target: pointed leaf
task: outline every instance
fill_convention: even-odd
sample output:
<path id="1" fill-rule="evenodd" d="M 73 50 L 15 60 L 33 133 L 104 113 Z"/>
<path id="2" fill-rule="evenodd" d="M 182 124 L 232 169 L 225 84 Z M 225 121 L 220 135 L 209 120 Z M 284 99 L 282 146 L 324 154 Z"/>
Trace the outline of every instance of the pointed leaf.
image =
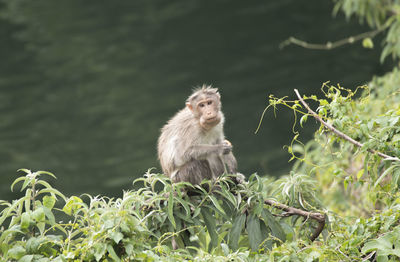
<path id="1" fill-rule="evenodd" d="M 173 214 L 173 210 L 174 204 L 173 206 L 174 201 L 173 192 L 170 192 L 169 196 L 168 205 L 168 216 L 169 220 L 173 226 L 174 228 L 175 230 L 176 228 L 176 224 Z"/>
<path id="2" fill-rule="evenodd" d="M 186 215 L 189 216 L 190 216 L 190 214 L 191 212 L 189 207 L 186 201 L 179 197 L 176 197 L 175 200 L 177 200 L 184 208 L 186 212 Z"/>
<path id="3" fill-rule="evenodd" d="M 13 191 L 13 188 L 15 184 L 23 180 L 27 180 L 28 178 L 24 176 L 25 177 L 20 177 L 15 180 L 14 181 L 11 186 L 11 191 Z"/>
<path id="4" fill-rule="evenodd" d="M 238 249 L 238 245 L 240 236 L 245 224 L 246 216 L 245 214 L 240 214 L 234 219 L 231 230 L 229 233 L 229 237 L 228 244 L 230 248 L 234 251 L 235 251 Z"/>
<path id="5" fill-rule="evenodd" d="M 33 260 L 34 256 L 32 255 L 27 255 L 23 256 L 20 260 L 19 258 L 18 262 L 31 262 Z"/>
<path id="6" fill-rule="evenodd" d="M 250 214 L 247 219 L 247 229 L 250 246 L 253 251 L 257 251 L 264 238 L 262 237 L 261 232 L 260 223 L 260 219 L 254 215 Z"/>
<path id="7" fill-rule="evenodd" d="M 31 209 L 31 201 L 32 191 L 30 188 L 26 190 L 25 197 L 26 197 L 24 203 L 25 201 L 25 211 L 30 211 Z"/>
<path id="8" fill-rule="evenodd" d="M 96 260 L 96 261 L 100 261 L 103 257 L 106 251 L 107 247 L 105 244 L 101 243 L 98 243 L 94 245 L 94 256 Z"/>
<path id="9" fill-rule="evenodd" d="M 43 207 L 43 211 L 44 211 L 46 218 L 47 216 L 48 222 L 49 224 L 53 226 L 56 224 L 54 215 L 50 209 L 46 207 Z"/>
<path id="10" fill-rule="evenodd" d="M 9 257 L 17 260 L 24 256 L 26 253 L 26 251 L 24 247 L 17 245 L 8 250 L 7 254 Z"/>
<path id="11" fill-rule="evenodd" d="M 33 179 L 31 178 L 27 178 L 24 182 L 20 190 L 21 193 L 29 184 L 33 182 Z"/>
<path id="12" fill-rule="evenodd" d="M 44 189 L 40 189 L 42 190 L 38 191 L 37 195 L 39 195 L 45 193 L 49 193 L 53 195 L 57 195 L 61 197 L 65 202 L 67 199 L 62 193 L 57 190 L 53 188 L 46 188 Z"/>
<path id="13" fill-rule="evenodd" d="M 396 167 L 398 166 L 395 165 L 393 165 L 391 166 L 382 173 L 381 175 L 376 181 L 374 185 L 374 187 L 375 189 L 377 185 L 381 182 L 384 177 L 388 174 Z"/>
<path id="14" fill-rule="evenodd" d="M 107 250 L 109 254 L 110 257 L 115 261 L 119 262 L 121 261 L 120 259 L 115 252 L 114 248 L 110 245 L 107 245 Z"/>
<path id="15" fill-rule="evenodd" d="M 225 212 L 221 206 L 220 205 L 218 201 L 214 196 L 210 195 L 208 195 L 209 198 L 212 202 L 216 208 L 222 215 L 226 216 Z"/>
<path id="16" fill-rule="evenodd" d="M 45 219 L 45 214 L 43 208 L 44 207 L 40 207 L 38 208 L 34 211 L 33 211 L 31 216 L 35 221 L 39 222 L 43 222 Z"/>
<path id="17" fill-rule="evenodd" d="M 39 175 L 44 174 L 48 175 L 56 179 L 57 179 L 55 175 L 53 173 L 46 171 L 37 171 L 36 173 Z"/>
<path id="18" fill-rule="evenodd" d="M 47 182 L 42 180 L 38 180 L 37 183 L 37 184 L 41 184 L 42 185 L 47 189 L 52 189 L 53 187 Z"/>
<path id="19" fill-rule="evenodd" d="M 122 238 L 123 240 L 123 234 L 120 232 L 113 232 L 110 234 L 110 238 L 117 244 L 121 241 Z"/>
<path id="20" fill-rule="evenodd" d="M 21 216 L 21 229 L 27 229 L 29 227 L 30 221 L 30 215 L 27 213 L 23 213 Z"/>
<path id="21" fill-rule="evenodd" d="M 302 116 L 300 120 L 300 126 L 303 127 L 303 123 L 305 123 L 307 121 L 308 117 L 308 115 L 306 114 Z"/>
<path id="22" fill-rule="evenodd" d="M 216 231 L 216 223 L 215 219 L 211 214 L 207 208 L 203 207 L 201 210 L 202 215 L 207 228 L 208 232 L 210 236 L 210 242 L 208 250 L 211 252 L 212 248 L 216 247 L 218 243 L 218 235 Z"/>
<path id="23" fill-rule="evenodd" d="M 286 237 L 283 229 L 279 223 L 278 223 L 268 209 L 264 209 L 262 213 L 262 216 L 265 223 L 266 221 L 266 225 L 271 229 L 272 235 L 284 242 L 286 239 Z"/>
<path id="24" fill-rule="evenodd" d="M 51 210 L 54 206 L 56 201 L 56 198 L 53 196 L 49 196 L 47 195 L 43 197 L 43 206 L 44 206 L 49 209 Z"/>

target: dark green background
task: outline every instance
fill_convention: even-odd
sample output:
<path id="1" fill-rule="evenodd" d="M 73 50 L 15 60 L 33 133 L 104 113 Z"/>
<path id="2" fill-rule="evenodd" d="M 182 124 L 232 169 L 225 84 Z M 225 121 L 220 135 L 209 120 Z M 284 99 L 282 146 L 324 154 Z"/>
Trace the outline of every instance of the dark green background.
<path id="1" fill-rule="evenodd" d="M 332 2 L 316 0 L 246 1 L 202 0 L 168 1 L 148 0 L 144 1 L 52 0 L 2 0 L 0 7 L 0 118 L 0 199 L 14 198 L 8 187 L 17 176 L 16 169 L 21 168 L 52 171 L 59 178 L 51 184 L 67 195 L 86 193 L 119 196 L 123 189 L 129 189 L 134 178 L 142 176 L 148 168 L 154 167 L 159 171 L 156 155 L 156 141 L 161 127 L 175 112 L 184 106 L 184 102 L 194 86 L 207 83 L 220 88 L 226 120 L 225 130 L 227 138 L 233 143 L 241 171 L 247 175 L 252 173 L 276 175 L 284 174 L 291 167 L 287 162 L 290 157 L 282 147 L 291 141 L 292 113 L 282 107 L 276 120 L 269 111 L 258 135 L 254 133 L 269 94 L 293 96 L 294 87 L 307 94 L 319 94 L 320 85 L 327 80 L 348 87 L 364 84 L 375 74 L 381 74 L 386 70 L 379 62 L 379 41 L 373 50 L 362 49 L 360 42 L 331 51 L 308 50 L 293 46 L 280 50 L 278 45 L 291 35 L 312 42 L 322 42 L 339 39 L 368 30 L 354 21 L 347 22 L 342 16 L 332 18 Z M 303 133 L 303 140 L 309 139 L 312 129 Z"/>

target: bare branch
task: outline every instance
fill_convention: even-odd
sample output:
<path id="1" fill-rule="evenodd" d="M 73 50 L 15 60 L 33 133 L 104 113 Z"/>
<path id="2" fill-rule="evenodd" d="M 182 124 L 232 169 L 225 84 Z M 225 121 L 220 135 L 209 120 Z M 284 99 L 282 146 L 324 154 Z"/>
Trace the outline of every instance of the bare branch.
<path id="1" fill-rule="evenodd" d="M 324 228 L 325 224 L 325 220 L 326 218 L 325 214 L 314 212 L 310 212 L 299 209 L 285 205 L 275 201 L 271 200 L 264 200 L 264 203 L 280 210 L 285 211 L 282 216 L 286 216 L 285 217 L 294 215 L 298 215 L 303 217 L 307 219 L 310 218 L 315 220 L 318 222 L 318 226 L 314 232 L 310 237 L 310 240 L 313 241 L 318 237 Z"/>
<path id="2" fill-rule="evenodd" d="M 358 35 L 352 36 L 333 42 L 328 42 L 325 44 L 314 44 L 303 41 L 298 39 L 294 37 L 291 37 L 281 43 L 279 46 L 281 49 L 291 44 L 294 44 L 303 47 L 303 48 L 321 50 L 330 50 L 341 46 L 347 44 L 351 44 L 360 40 L 368 37 L 372 38 L 379 33 L 387 28 L 386 26 L 382 26 L 382 27 L 375 30 L 362 33 Z"/>
<path id="3" fill-rule="evenodd" d="M 365 145 L 353 139 L 347 135 L 333 127 L 333 126 L 323 120 L 318 114 L 314 112 L 302 98 L 297 89 L 293 89 L 300 101 L 312 116 L 328 129 L 334 133 L 341 138 L 342 138 L 346 140 L 360 148 L 364 146 Z M 379 155 L 380 156 L 386 160 L 400 161 L 400 159 L 396 157 L 390 156 L 378 151 L 371 149 L 367 149 L 368 152 Z"/>

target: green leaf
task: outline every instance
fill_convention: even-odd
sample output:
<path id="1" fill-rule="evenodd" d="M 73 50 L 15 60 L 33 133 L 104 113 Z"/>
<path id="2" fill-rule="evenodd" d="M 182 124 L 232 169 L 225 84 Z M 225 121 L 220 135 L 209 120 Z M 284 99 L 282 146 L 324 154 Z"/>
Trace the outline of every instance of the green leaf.
<path id="1" fill-rule="evenodd" d="M 374 185 L 374 187 L 375 189 L 377 185 L 381 182 L 383 178 L 387 175 L 396 167 L 398 166 L 395 165 L 393 165 L 391 166 L 382 173 L 381 175 L 376 181 Z"/>
<path id="2" fill-rule="evenodd" d="M 117 244 L 121 241 L 121 238 L 122 240 L 124 236 L 123 235 L 121 232 L 113 232 L 110 234 L 110 238 Z"/>
<path id="3" fill-rule="evenodd" d="M 176 224 L 173 213 L 173 209 L 174 205 L 173 206 L 174 201 L 173 192 L 170 192 L 169 196 L 168 205 L 168 216 L 169 220 L 173 226 L 174 229 L 176 229 Z"/>
<path id="4" fill-rule="evenodd" d="M 264 238 L 262 237 L 261 232 L 260 223 L 260 219 L 254 215 L 250 214 L 247 219 L 247 229 L 250 246 L 253 251 L 257 251 Z"/>
<path id="5" fill-rule="evenodd" d="M 23 233 L 20 229 L 18 225 L 14 226 L 4 231 L 0 234 L 0 243 L 1 243 L 5 240 L 8 235 L 11 235 L 16 233 L 23 234 Z"/>
<path id="6" fill-rule="evenodd" d="M 218 235 L 216 231 L 216 223 L 215 219 L 207 209 L 208 208 L 203 207 L 201 210 L 201 213 L 203 217 L 205 223 L 211 240 L 208 249 L 208 251 L 211 252 L 212 248 L 216 247 L 218 243 Z"/>
<path id="7" fill-rule="evenodd" d="M 37 183 L 37 184 L 41 184 L 42 185 L 47 189 L 53 189 L 53 187 L 47 182 L 42 180 L 38 180 Z"/>
<path id="8" fill-rule="evenodd" d="M 53 173 L 46 171 L 36 171 L 35 173 L 38 175 L 45 174 L 50 176 L 56 179 L 57 179 L 55 175 Z"/>
<path id="9" fill-rule="evenodd" d="M 43 197 L 43 206 L 44 206 L 49 209 L 51 210 L 54 206 L 56 201 L 56 198 L 53 196 L 49 196 L 47 195 Z"/>
<path id="10" fill-rule="evenodd" d="M 17 260 L 24 256 L 26 253 L 26 251 L 24 247 L 17 245 L 8 250 L 7 254 L 9 257 Z"/>
<path id="11" fill-rule="evenodd" d="M 362 46 L 365 48 L 372 49 L 374 46 L 373 42 L 371 38 L 367 37 L 368 38 L 364 38 L 362 42 Z"/>
<path id="12" fill-rule="evenodd" d="M 364 169 L 360 169 L 362 170 L 359 170 L 356 176 L 358 181 L 359 180 L 360 180 L 364 173 Z"/>
<path id="13" fill-rule="evenodd" d="M 20 260 L 19 258 L 18 262 L 31 262 L 33 260 L 34 256 L 32 255 L 27 255 L 23 256 Z"/>
<path id="14" fill-rule="evenodd" d="M 245 224 L 246 219 L 246 215 L 244 214 L 240 214 L 234 219 L 231 230 L 229 233 L 229 237 L 228 244 L 230 248 L 234 251 L 236 251 L 238 248 L 239 240 L 240 236 Z"/>
<path id="15" fill-rule="evenodd" d="M 102 243 L 98 243 L 94 245 L 94 256 L 96 260 L 96 261 L 100 261 L 103 257 L 107 249 L 107 248 L 106 244 Z"/>
<path id="16" fill-rule="evenodd" d="M 44 234 L 43 233 L 45 229 L 46 224 L 43 222 L 39 222 L 35 224 L 37 225 L 36 226 L 39 230 L 40 234 Z"/>
<path id="17" fill-rule="evenodd" d="M 70 197 L 64 206 L 62 210 L 67 214 L 70 215 L 72 215 L 72 212 L 82 204 L 80 203 L 84 203 L 83 202 L 80 198 L 76 196 L 71 196 L 73 197 Z"/>
<path id="18" fill-rule="evenodd" d="M 21 169 L 16 170 L 19 172 L 20 171 L 25 172 L 27 174 L 31 174 L 31 170 L 23 168 Z"/>
<path id="19" fill-rule="evenodd" d="M 29 213 L 26 212 L 22 214 L 21 217 L 21 229 L 28 229 L 28 228 L 30 224 L 30 219 L 31 221 Z"/>
<path id="20" fill-rule="evenodd" d="M 57 190 L 53 188 L 43 188 L 45 189 L 41 189 L 37 194 L 38 195 L 45 193 L 48 193 L 60 196 L 64 201 L 67 201 L 67 199 L 62 193 Z"/>
<path id="21" fill-rule="evenodd" d="M 24 176 L 25 177 L 20 177 L 15 180 L 14 181 L 11 186 L 11 191 L 13 191 L 13 189 L 14 185 L 21 181 L 30 179 L 28 178 Z"/>
<path id="22" fill-rule="evenodd" d="M 25 179 L 25 180 L 20 190 L 22 192 L 28 185 L 32 183 L 34 179 L 30 178 L 29 178 Z"/>
<path id="23" fill-rule="evenodd" d="M 191 212 L 189 207 L 186 201 L 179 197 L 176 197 L 175 200 L 177 200 L 184 208 L 186 212 L 186 216 L 190 216 Z"/>
<path id="24" fill-rule="evenodd" d="M 400 240 L 400 228 L 398 228 L 398 230 L 393 231 L 386 234 L 376 239 L 371 240 L 364 244 L 363 249 L 362 247 L 361 252 L 365 254 L 370 252 L 373 251 L 377 251 L 377 256 L 386 256 L 393 255 L 399 258 L 400 256 L 400 248 L 398 244 Z"/>
<path id="25" fill-rule="evenodd" d="M 208 195 L 209 198 L 212 202 L 216 208 L 222 215 L 226 216 L 225 212 L 221 206 L 220 205 L 218 201 L 214 196 L 210 195 Z"/>
<path id="26" fill-rule="evenodd" d="M 115 252 L 114 248 L 110 245 L 107 245 L 107 250 L 109 254 L 110 257 L 115 261 L 119 262 L 121 261 L 120 259 Z"/>
<path id="27" fill-rule="evenodd" d="M 28 253 L 36 253 L 39 249 L 40 245 L 44 242 L 44 239 L 40 238 L 32 237 L 26 242 L 26 249 Z"/>
<path id="28" fill-rule="evenodd" d="M 230 253 L 230 251 L 228 245 L 224 244 L 226 243 L 221 243 L 221 248 L 223 252 L 224 256 L 228 256 Z"/>
<path id="29" fill-rule="evenodd" d="M 35 221 L 39 222 L 43 222 L 45 219 L 45 215 L 44 211 L 42 207 L 37 208 L 36 210 L 32 212 L 32 216 L 31 216 Z"/>
<path id="30" fill-rule="evenodd" d="M 269 210 L 265 209 L 262 212 L 262 216 L 264 220 L 264 222 L 267 222 L 266 225 L 267 226 L 271 229 L 272 235 L 276 237 L 282 241 L 283 243 L 286 239 L 286 236 L 284 231 L 280 224 L 278 223 L 270 212 Z"/>
<path id="31" fill-rule="evenodd" d="M 303 123 L 305 123 L 307 121 L 308 117 L 307 113 L 306 115 L 303 115 L 300 120 L 300 126 L 303 127 Z"/>
<path id="32" fill-rule="evenodd" d="M 25 211 L 30 211 L 31 209 L 31 201 L 32 195 L 32 191 L 30 188 L 26 190 L 25 197 L 26 197 L 24 203 L 25 201 Z"/>
<path id="33" fill-rule="evenodd" d="M 50 225 L 54 226 L 56 223 L 54 215 L 50 209 L 46 207 L 43 207 L 43 210 L 47 218 Z"/>

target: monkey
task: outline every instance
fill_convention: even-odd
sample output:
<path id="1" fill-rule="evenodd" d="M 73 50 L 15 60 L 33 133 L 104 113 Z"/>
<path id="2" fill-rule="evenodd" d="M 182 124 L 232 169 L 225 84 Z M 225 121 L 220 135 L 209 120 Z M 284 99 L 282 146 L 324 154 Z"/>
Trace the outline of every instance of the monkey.
<path id="1" fill-rule="evenodd" d="M 158 140 L 158 157 L 164 174 L 168 176 L 173 183 L 184 181 L 196 185 L 200 184 L 204 179 L 214 180 L 219 176 L 225 173 L 232 174 L 237 174 L 237 162 L 235 157 L 232 152 L 232 145 L 229 141 L 225 140 L 223 129 L 225 119 L 221 109 L 221 97 L 218 89 L 208 85 L 204 85 L 194 90 L 192 94 L 187 98 L 185 107 L 173 116 L 161 130 L 161 134 Z"/>

